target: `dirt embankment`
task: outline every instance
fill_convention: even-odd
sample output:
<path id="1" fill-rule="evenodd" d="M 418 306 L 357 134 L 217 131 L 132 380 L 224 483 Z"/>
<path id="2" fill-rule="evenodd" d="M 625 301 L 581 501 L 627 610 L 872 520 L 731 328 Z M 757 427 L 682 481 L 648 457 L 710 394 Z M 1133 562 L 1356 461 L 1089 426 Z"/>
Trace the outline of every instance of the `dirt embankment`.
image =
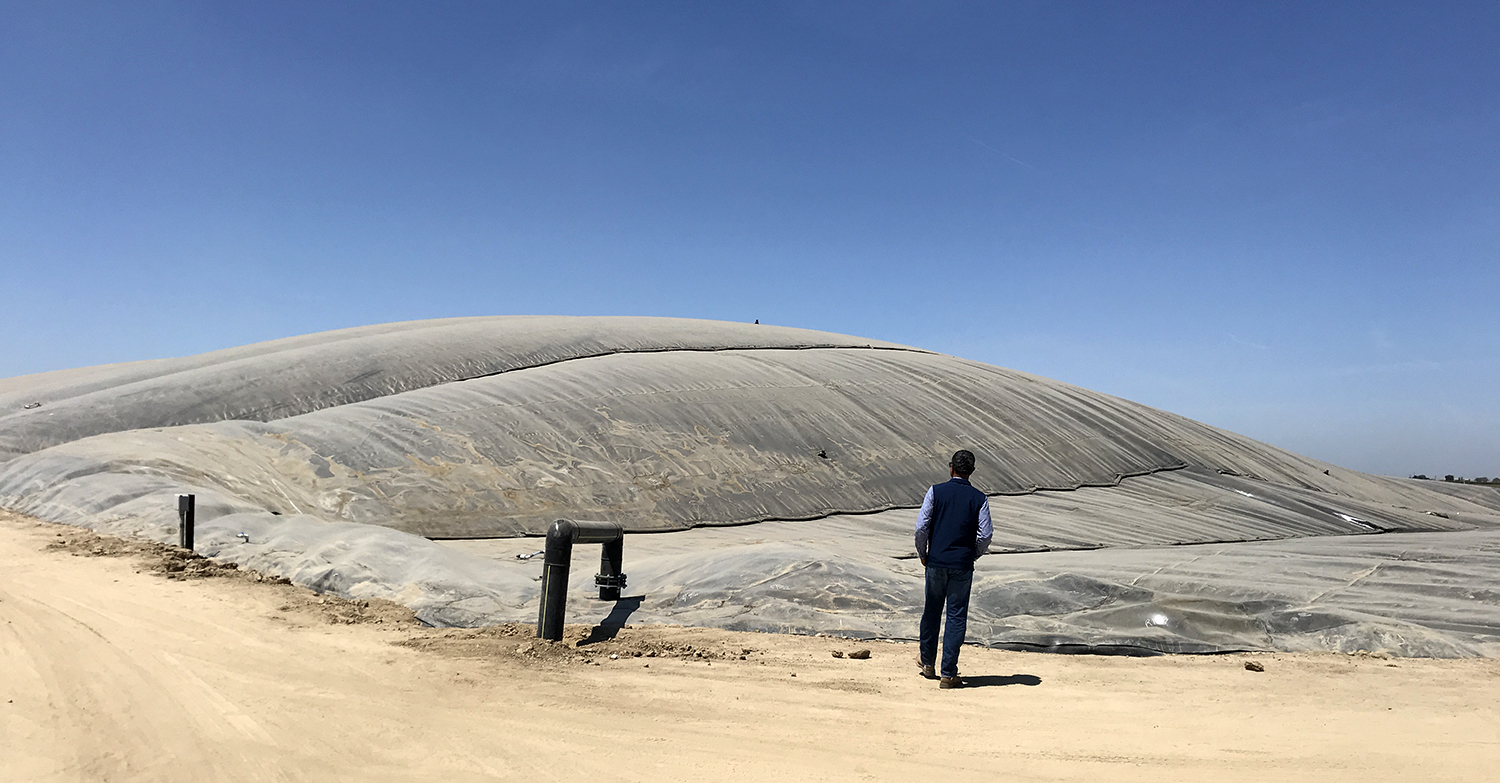
<path id="1" fill-rule="evenodd" d="M 279 612 L 314 618 L 334 624 L 375 623 L 403 627 L 421 626 L 410 610 L 399 604 L 382 599 L 354 600 L 318 593 L 293 585 L 285 578 L 238 567 L 235 563 L 214 561 L 184 548 L 148 541 L 124 539 L 66 526 L 49 526 L 58 528 L 44 548 L 48 551 L 68 553 L 74 556 L 127 558 L 137 570 L 175 581 L 211 579 L 232 583 L 262 585 L 283 600 Z"/>

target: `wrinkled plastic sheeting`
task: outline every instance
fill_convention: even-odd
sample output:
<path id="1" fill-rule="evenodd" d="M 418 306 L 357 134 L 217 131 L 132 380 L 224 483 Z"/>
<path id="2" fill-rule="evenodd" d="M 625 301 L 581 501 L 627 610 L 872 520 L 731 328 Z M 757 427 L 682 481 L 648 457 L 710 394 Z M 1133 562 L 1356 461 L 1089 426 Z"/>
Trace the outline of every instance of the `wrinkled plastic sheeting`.
<path id="1" fill-rule="evenodd" d="M 1146 654 L 1275 649 L 1383 652 L 1400 656 L 1457 657 L 1500 654 L 1500 532 L 1480 531 L 1302 539 L 1177 547 L 995 555 L 979 561 L 971 607 L 969 638 L 974 643 L 1011 649 Z M 627 595 L 643 599 L 628 621 L 676 623 L 751 631 L 830 634 L 874 638 L 914 638 L 922 597 L 920 567 L 873 550 L 869 517 L 841 517 L 825 520 L 716 530 L 720 540 L 705 540 L 695 531 L 626 537 Z M 429 624 L 462 626 L 535 621 L 538 562 L 513 557 L 537 546 L 535 539 L 436 543 L 387 529 L 249 512 L 219 516 L 200 530 L 202 552 L 352 598 L 382 597 L 408 604 Z M 575 622 L 600 622 L 615 606 L 598 600 L 585 577 L 593 554 L 588 547 L 576 554 L 579 575 L 570 592 L 569 618 Z M 148 529 L 119 520 L 104 529 L 170 540 L 170 524 Z M 510 547 L 517 551 L 476 555 L 471 546 Z M 876 527 L 905 527 L 904 520 L 877 520 Z"/>
<path id="2" fill-rule="evenodd" d="M 856 338 L 771 327 L 662 319 L 517 318 L 423 322 L 315 335 L 181 360 L 172 373 L 135 364 L 61 376 L 56 400 L 0 419 L 0 440 L 20 450 L 103 429 L 218 416 L 229 420 L 193 425 L 128 429 L 62 443 L 0 463 L 0 502 L 33 514 L 45 504 L 98 514 L 130 499 L 116 475 L 150 475 L 161 485 L 204 486 L 263 510 L 379 525 L 437 538 L 536 535 L 558 517 L 608 518 L 638 532 L 915 507 L 952 450 L 965 446 L 979 454 L 978 488 L 997 495 L 1115 485 L 1123 478 L 1186 468 L 1264 486 L 1453 514 L 1476 508 L 1472 500 L 1341 470 L 1161 411 L 1024 373 Z M 1249 522 L 1290 529 L 1306 518 L 1325 521 L 1296 534 L 1318 535 L 1349 525 L 1320 513 L 1255 506 Z M 1185 518 L 1182 531 L 1149 540 L 1178 543 L 1252 537 L 1233 529 L 1214 530 Z M 36 378 L 10 393 L 11 402 L 41 395 Z M 266 421 L 247 421 L 306 409 L 313 412 Z M 130 383 L 106 385 L 111 371 Z"/>
<path id="3" fill-rule="evenodd" d="M 1039 553 L 998 559 L 984 565 L 974 599 L 992 619 L 984 633 L 994 646 L 1047 649 L 1072 645 L 1132 647 L 1165 652 L 1213 652 L 1234 649 L 1274 649 L 1292 651 L 1381 652 L 1410 657 L 1463 657 L 1500 655 L 1500 593 L 1495 587 L 1500 571 L 1500 530 L 1296 539 L 1163 549 Z"/>
<path id="4" fill-rule="evenodd" d="M 1473 530 L 1336 536 L 1178 546 L 997 554 L 979 560 L 970 607 L 969 641 L 1009 649 L 1136 654 L 1209 653 L 1249 650 L 1377 652 L 1414 657 L 1495 656 L 1500 649 L 1500 523 Z M 669 622 L 753 631 L 831 634 L 873 638 L 915 638 L 922 601 L 922 570 L 913 558 L 893 554 L 893 540 L 909 538 L 910 512 L 888 512 L 876 515 L 627 537 L 626 566 L 633 593 L 643 599 L 631 622 Z M 518 570 L 535 570 L 512 557 L 525 541 L 488 540 L 446 543 Z M 1019 497 L 996 500 L 997 513 L 1015 519 L 1008 504 Z M 590 606 L 589 596 L 579 592 L 572 603 Z M 1079 494 L 1114 494 L 1112 490 L 1082 490 Z"/>
<path id="5" fill-rule="evenodd" d="M 233 420 L 268 421 L 423 388 L 585 357 L 634 352 L 695 351 L 768 348 L 799 349 L 832 347 L 916 350 L 889 343 L 803 329 L 672 318 L 497 316 L 393 323 L 311 334 L 186 357 L 75 369 L 0 380 L 0 460 L 84 437 L 111 432 Z"/>
<path id="6" fill-rule="evenodd" d="M 969 629 L 970 642 L 1001 648 L 1139 654 L 1275 649 L 1383 652 L 1400 656 L 1459 657 L 1500 654 L 1500 517 L 1472 517 L 1467 530 L 1328 536 L 1182 546 L 1135 546 L 1069 551 L 1007 552 L 1003 541 L 1020 539 L 1028 526 L 1047 527 L 1058 517 L 1076 515 L 1112 523 L 1161 511 L 1153 498 L 1165 485 L 1185 478 L 1174 473 L 1126 480 L 1120 487 L 994 498 L 998 551 L 977 563 Z M 914 639 L 922 600 L 922 570 L 911 552 L 912 511 L 626 535 L 627 597 L 640 599 L 628 622 L 688 624 L 736 630 Z M 541 547 L 537 537 L 436 542 L 378 526 L 323 522 L 305 515 L 276 516 L 199 487 L 199 552 L 349 598 L 387 598 L 410 606 L 428 624 L 453 627 L 536 621 L 540 558 L 519 559 Z M 99 531 L 175 542 L 174 496 L 163 488 L 105 514 L 77 518 Z M 591 546 L 577 549 L 568 609 L 570 622 L 601 623 L 616 607 L 600 600 L 587 575 L 595 557 Z"/>

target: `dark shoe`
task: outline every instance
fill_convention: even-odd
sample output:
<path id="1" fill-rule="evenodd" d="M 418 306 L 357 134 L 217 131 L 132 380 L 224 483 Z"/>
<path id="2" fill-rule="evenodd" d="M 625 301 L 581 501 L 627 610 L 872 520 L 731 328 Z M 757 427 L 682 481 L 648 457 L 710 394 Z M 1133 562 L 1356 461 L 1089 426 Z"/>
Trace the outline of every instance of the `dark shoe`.
<path id="1" fill-rule="evenodd" d="M 923 664 L 919 657 L 919 671 L 922 677 L 930 680 L 939 679 L 933 664 Z"/>
<path id="2" fill-rule="evenodd" d="M 949 677 L 945 676 L 940 678 L 939 685 L 940 689 L 949 689 L 965 687 L 965 682 L 958 676 Z"/>

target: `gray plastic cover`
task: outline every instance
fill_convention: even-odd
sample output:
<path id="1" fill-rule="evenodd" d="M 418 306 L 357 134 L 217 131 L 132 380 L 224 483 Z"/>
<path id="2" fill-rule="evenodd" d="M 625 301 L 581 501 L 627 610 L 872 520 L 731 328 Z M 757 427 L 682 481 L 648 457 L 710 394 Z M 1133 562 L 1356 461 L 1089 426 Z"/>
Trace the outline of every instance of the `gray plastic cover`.
<path id="1" fill-rule="evenodd" d="M 476 555 L 531 543 L 465 541 L 470 560 L 412 537 L 471 539 L 539 535 L 557 517 L 616 520 L 632 531 L 676 531 L 649 538 L 666 549 L 626 568 L 649 592 L 642 618 L 775 630 L 846 630 L 899 637 L 911 619 L 910 513 L 958 447 L 980 455 L 975 484 L 995 496 L 997 557 L 981 561 L 1008 587 L 976 590 L 974 631 L 985 643 L 1207 650 L 1258 644 L 1289 648 L 1310 643 L 1292 614 L 1305 598 L 1295 572 L 1321 586 L 1343 573 L 1301 550 L 1258 549 L 1242 582 L 1263 588 L 1253 596 L 1208 572 L 1154 595 L 1234 603 L 1232 633 L 1207 621 L 1148 628 L 1122 606 L 1159 607 L 1162 601 L 1131 590 L 1172 571 L 1170 564 L 1128 553 L 1204 543 L 1234 553 L 1278 539 L 1319 538 L 1324 550 L 1381 533 L 1452 535 L 1452 551 L 1425 544 L 1495 583 L 1483 538 L 1500 520 L 1500 491 L 1362 475 L 1138 404 L 1027 374 L 887 343 L 777 327 L 668 319 L 515 317 L 394 324 L 295 338 L 193 357 L 87 368 L 0 381 L 0 505 L 49 519 L 167 539 L 179 491 L 197 493 L 202 541 L 221 555 L 343 592 L 387 590 L 441 624 L 535 617 L 533 580 Z M 1490 642 L 1458 639 L 1436 598 L 1399 592 L 1352 612 L 1408 612 L 1407 654 L 1472 654 Z M 712 527 L 756 523 L 752 542 L 698 550 Z M 1361 614 L 1329 648 L 1381 637 Z M 1043 564 L 1029 587 L 1002 574 L 1022 557 Z M 241 546 L 232 533 L 249 531 L 258 544 Z"/>

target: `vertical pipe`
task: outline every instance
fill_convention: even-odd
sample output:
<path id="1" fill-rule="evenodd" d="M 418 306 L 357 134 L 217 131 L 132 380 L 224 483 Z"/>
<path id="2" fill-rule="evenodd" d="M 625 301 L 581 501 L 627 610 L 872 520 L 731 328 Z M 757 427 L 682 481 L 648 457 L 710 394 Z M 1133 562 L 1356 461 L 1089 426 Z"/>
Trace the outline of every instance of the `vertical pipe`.
<path id="1" fill-rule="evenodd" d="M 195 494 L 178 494 L 178 503 L 180 544 L 183 549 L 194 550 L 195 501 Z"/>
<path id="2" fill-rule="evenodd" d="M 538 637 L 546 640 L 557 641 L 562 640 L 564 620 L 566 595 L 569 576 L 569 566 L 545 563 L 543 568 L 541 605 L 539 609 Z"/>
<path id="3" fill-rule="evenodd" d="M 546 538 L 542 579 L 542 593 L 540 602 L 537 636 L 545 640 L 558 641 L 562 639 L 572 546 L 575 533 L 574 525 L 569 520 L 559 520 L 550 525 Z"/>
<path id="4" fill-rule="evenodd" d="M 601 555 L 600 575 L 606 577 L 619 577 L 622 571 L 623 549 L 623 533 L 618 537 L 603 543 Z M 621 588 L 617 585 L 600 585 L 599 599 L 617 601 L 621 596 Z"/>

